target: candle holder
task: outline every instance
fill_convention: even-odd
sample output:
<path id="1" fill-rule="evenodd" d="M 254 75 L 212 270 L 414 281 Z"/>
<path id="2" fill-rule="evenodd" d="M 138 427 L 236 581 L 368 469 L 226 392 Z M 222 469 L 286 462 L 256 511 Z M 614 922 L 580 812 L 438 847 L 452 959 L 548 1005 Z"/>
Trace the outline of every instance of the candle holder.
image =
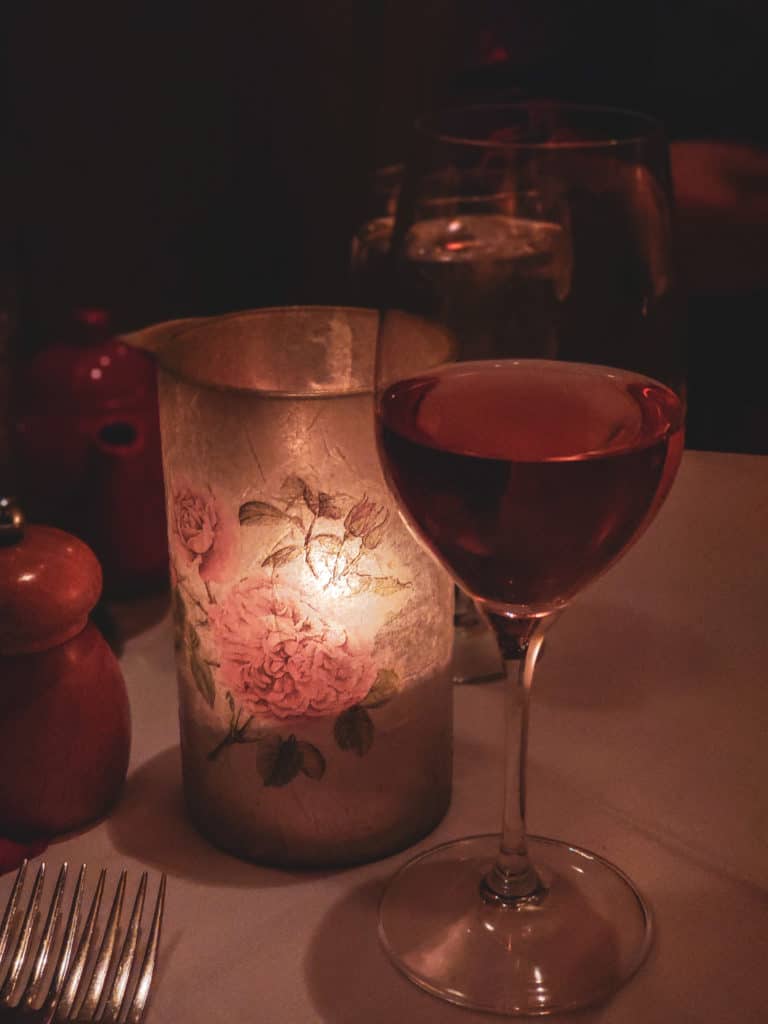
<path id="1" fill-rule="evenodd" d="M 327 866 L 367 861 L 400 850 L 429 832 L 443 817 L 451 796 L 452 698 L 449 670 L 452 642 L 452 582 L 413 539 L 395 511 L 376 457 L 371 390 L 377 316 L 366 310 L 300 307 L 234 314 L 182 330 L 159 347 L 159 398 L 173 588 L 184 788 L 189 811 L 198 828 L 216 844 L 248 859 L 283 865 Z"/>

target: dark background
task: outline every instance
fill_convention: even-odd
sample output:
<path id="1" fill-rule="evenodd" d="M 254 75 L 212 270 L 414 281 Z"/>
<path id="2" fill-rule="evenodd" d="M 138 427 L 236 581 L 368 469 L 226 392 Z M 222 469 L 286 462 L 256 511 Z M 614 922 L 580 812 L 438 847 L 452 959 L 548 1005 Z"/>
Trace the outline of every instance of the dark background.
<path id="1" fill-rule="evenodd" d="M 183 7 L 148 0 L 71 3 L 29 1 L 3 13 L 2 171 L 0 200 L 3 270 L 15 293 L 19 325 L 15 342 L 22 354 L 52 337 L 72 306 L 101 305 L 110 310 L 116 328 L 124 331 L 168 318 L 271 304 L 344 302 L 350 293 L 347 272 L 350 236 L 366 214 L 372 169 L 401 158 L 413 117 L 439 102 L 504 98 L 518 92 L 642 109 L 663 118 L 671 139 L 716 139 L 764 147 L 768 141 L 765 4 L 747 0 L 704 0 L 634 4 L 586 0 L 271 0 L 190 2 Z M 766 401 L 751 351 L 768 333 L 768 223 L 742 216 L 748 265 L 759 269 L 746 280 L 689 283 L 690 445 L 696 447 L 768 452 Z M 728 191 L 735 206 L 751 193 L 768 194 L 768 184 L 759 174 Z"/>

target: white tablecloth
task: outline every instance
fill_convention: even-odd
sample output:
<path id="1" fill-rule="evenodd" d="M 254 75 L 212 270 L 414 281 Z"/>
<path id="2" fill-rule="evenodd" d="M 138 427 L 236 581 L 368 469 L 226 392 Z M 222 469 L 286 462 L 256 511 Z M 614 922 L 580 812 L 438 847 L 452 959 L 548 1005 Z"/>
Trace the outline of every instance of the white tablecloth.
<path id="1" fill-rule="evenodd" d="M 687 452 L 677 483 L 657 521 L 624 560 L 573 604 L 550 634 L 534 693 L 529 826 L 533 832 L 567 838 L 615 861 L 633 878 L 654 907 L 657 928 L 653 951 L 640 973 L 605 1006 L 561 1019 L 606 1024 L 757 1024 L 768 1019 L 768 768 L 768 458 Z M 134 885 L 140 868 L 166 871 L 169 876 L 167 913 L 158 981 L 149 1022 L 208 1024 L 219 1021 L 351 1024 L 465 1024 L 499 1019 L 454 1007 L 419 991 L 390 965 L 376 938 L 376 906 L 383 882 L 410 852 L 356 869 L 308 874 L 285 872 L 240 862 L 210 847 L 185 820 L 181 798 L 173 651 L 166 616 L 129 640 L 122 662 L 132 702 L 134 737 L 131 770 L 124 797 L 109 819 L 84 833 L 51 846 L 46 858 L 129 868 Z M 415 850 L 458 836 L 497 829 L 501 796 L 501 683 L 456 687 L 455 796 L 445 822 Z M 0 902 L 6 898 L 12 878 L 0 878 Z"/>

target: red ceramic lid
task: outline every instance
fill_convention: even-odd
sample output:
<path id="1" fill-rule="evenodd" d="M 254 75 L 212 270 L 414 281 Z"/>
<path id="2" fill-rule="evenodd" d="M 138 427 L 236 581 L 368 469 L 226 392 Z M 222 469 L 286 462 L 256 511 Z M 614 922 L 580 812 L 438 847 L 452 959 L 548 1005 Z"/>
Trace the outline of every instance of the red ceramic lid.
<path id="1" fill-rule="evenodd" d="M 21 540 L 0 547 L 0 656 L 42 651 L 61 644 L 81 632 L 101 593 L 102 575 L 99 563 L 89 547 L 72 535 L 52 527 L 31 525 L 26 527 Z"/>

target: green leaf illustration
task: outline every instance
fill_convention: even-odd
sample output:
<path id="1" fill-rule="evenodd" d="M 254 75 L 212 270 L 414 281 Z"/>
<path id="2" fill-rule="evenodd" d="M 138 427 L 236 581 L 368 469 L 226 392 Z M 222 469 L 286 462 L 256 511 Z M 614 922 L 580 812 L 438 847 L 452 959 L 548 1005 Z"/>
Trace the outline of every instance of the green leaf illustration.
<path id="1" fill-rule="evenodd" d="M 376 577 L 363 574 L 359 574 L 359 585 L 357 589 L 359 592 L 366 591 L 375 593 L 382 596 L 388 596 L 413 586 L 410 581 L 402 581 L 395 577 Z"/>
<path id="2" fill-rule="evenodd" d="M 174 627 L 174 645 L 176 650 L 180 650 L 183 646 L 186 633 L 187 618 L 186 611 L 186 606 L 178 586 L 173 588 L 171 602 Z"/>
<path id="3" fill-rule="evenodd" d="M 356 705 L 343 712 L 338 716 L 334 725 L 334 735 L 336 742 L 340 749 L 353 751 L 359 756 L 365 755 L 370 749 L 373 743 L 374 735 L 374 724 L 368 712 L 362 707 Z"/>
<path id="4" fill-rule="evenodd" d="M 295 475 L 290 475 L 283 483 L 280 489 L 281 498 L 290 504 L 303 498 L 305 492 L 306 484 L 303 479 Z"/>
<path id="5" fill-rule="evenodd" d="M 265 787 L 281 787 L 288 784 L 295 778 L 302 766 L 302 756 L 295 736 L 291 735 L 288 739 L 280 742 L 271 770 L 264 780 Z"/>
<path id="6" fill-rule="evenodd" d="M 252 525 L 267 521 L 284 520 L 289 518 L 284 511 L 266 502 L 258 501 L 255 500 L 246 502 L 239 508 L 239 520 L 241 525 Z"/>
<path id="7" fill-rule="evenodd" d="M 302 553 L 302 548 L 294 545 L 289 545 L 278 549 L 266 557 L 261 564 L 262 567 L 269 567 L 278 568 L 288 563 L 298 557 Z"/>
<path id="8" fill-rule="evenodd" d="M 322 778 L 326 769 L 326 765 L 325 758 L 317 747 L 305 741 L 298 741 L 297 746 L 301 758 L 300 769 L 305 775 L 312 779 L 318 780 Z"/>
<path id="9" fill-rule="evenodd" d="M 319 514 L 320 506 L 319 497 L 312 489 L 309 485 L 305 483 L 302 496 L 305 504 L 315 517 Z"/>
<path id="10" fill-rule="evenodd" d="M 399 675 L 392 669 L 381 669 L 368 693 L 361 703 L 361 707 L 370 709 L 381 707 L 394 697 L 399 691 Z"/>
<path id="11" fill-rule="evenodd" d="M 339 497 L 323 492 L 319 492 L 318 497 L 318 516 L 334 520 L 340 519 L 344 514 L 344 509 Z"/>
<path id="12" fill-rule="evenodd" d="M 276 734 L 259 734 L 251 739 L 255 747 L 256 765 L 258 773 L 264 783 L 269 779 L 275 768 L 282 743 L 282 739 Z"/>
<path id="13" fill-rule="evenodd" d="M 208 705 L 212 708 L 215 702 L 215 685 L 210 666 L 200 658 L 196 651 L 193 651 L 190 661 L 191 669 L 196 686 L 201 695 Z M 197 636 L 193 629 L 192 633 Z"/>

